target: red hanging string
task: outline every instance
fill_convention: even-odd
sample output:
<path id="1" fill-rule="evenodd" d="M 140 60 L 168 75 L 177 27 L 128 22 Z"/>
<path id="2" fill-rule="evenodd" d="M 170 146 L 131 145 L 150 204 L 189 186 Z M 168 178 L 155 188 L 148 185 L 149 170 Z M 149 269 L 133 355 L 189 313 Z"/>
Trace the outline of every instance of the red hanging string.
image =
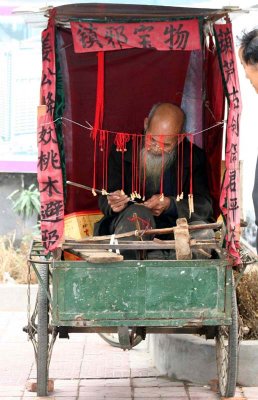
<path id="1" fill-rule="evenodd" d="M 162 154 L 162 166 L 161 170 L 160 185 L 160 193 L 162 196 L 163 192 L 163 188 L 164 174 L 164 135 L 159 135 L 159 141 Z"/>
<path id="2" fill-rule="evenodd" d="M 104 130 L 99 130 L 99 147 L 101 152 L 103 152 L 105 148 L 105 141 L 106 131 Z"/>
<path id="3" fill-rule="evenodd" d="M 105 161 L 105 181 L 103 189 L 104 188 L 107 192 L 108 190 L 108 161 L 109 145 L 109 136 L 106 130 L 106 144 Z"/>
<path id="4" fill-rule="evenodd" d="M 146 183 L 146 165 L 147 155 L 147 151 L 149 151 L 152 138 L 152 137 L 151 133 L 148 133 L 145 137 L 145 147 L 143 163 L 143 180 L 142 191 L 142 195 L 143 199 L 145 199 Z"/>
<path id="5" fill-rule="evenodd" d="M 137 189 L 135 187 L 136 171 L 136 135 L 133 135 L 132 138 L 132 178 L 131 193 L 135 193 L 133 192 Z"/>
<path id="6" fill-rule="evenodd" d="M 180 148 L 179 135 L 177 135 L 177 158 L 178 156 L 177 163 L 177 200 L 179 200 L 179 196 L 181 192 L 180 191 L 180 176 L 181 178 L 180 169 Z"/>
<path id="7" fill-rule="evenodd" d="M 184 162 L 184 140 L 185 134 L 181 133 L 177 135 L 177 139 L 178 147 L 177 151 L 178 155 L 177 168 L 178 168 L 177 175 L 177 181 L 178 179 L 177 186 L 177 201 L 179 201 L 183 199 L 183 182 Z"/>
<path id="8" fill-rule="evenodd" d="M 138 177 L 138 193 L 141 193 L 141 187 L 142 173 L 143 163 L 141 149 L 142 151 L 143 141 L 143 137 L 144 136 L 140 135 L 138 137 L 138 145 L 137 149 L 138 153 L 140 153 L 139 161 L 139 165 L 138 172 L 139 170 Z"/>
<path id="9" fill-rule="evenodd" d="M 121 188 L 123 192 L 124 190 L 124 151 L 122 151 L 122 188 Z"/>
<path id="10" fill-rule="evenodd" d="M 189 189 L 190 194 L 193 194 L 193 136 L 194 135 L 190 134 L 190 191 Z"/>
<path id="11" fill-rule="evenodd" d="M 94 156 L 93 177 L 93 189 L 96 188 L 96 150 L 97 146 L 96 141 L 97 134 L 102 127 L 104 111 L 104 52 L 102 51 L 97 53 L 98 61 L 97 84 L 96 94 L 96 98 L 95 117 L 94 126 L 91 132 L 92 137 L 94 142 Z"/>
<path id="12" fill-rule="evenodd" d="M 181 174 L 180 185 L 180 196 L 184 195 L 182 194 L 183 190 L 183 180 L 184 164 L 184 139 L 185 135 L 184 134 L 180 134 L 181 146 L 181 166 L 180 170 Z"/>
<path id="13" fill-rule="evenodd" d="M 99 146 L 100 150 L 102 153 L 102 187 L 104 190 L 105 186 L 105 158 L 106 150 L 106 131 L 102 130 L 100 130 L 99 135 Z"/>
<path id="14" fill-rule="evenodd" d="M 191 214 L 194 212 L 194 208 L 193 189 L 193 136 L 194 135 L 190 134 L 190 185 L 188 198 L 189 212 L 189 218 L 191 218 Z"/>
<path id="15" fill-rule="evenodd" d="M 135 177 L 136 185 L 135 189 L 137 193 L 140 193 L 141 189 L 140 190 L 141 180 L 141 147 L 139 141 L 139 139 L 141 135 L 136 135 L 136 175 Z"/>
<path id="16" fill-rule="evenodd" d="M 99 129 L 103 128 L 102 127 L 104 111 L 104 53 L 106 52 L 101 51 L 97 53 L 98 61 L 97 83 L 96 96 L 95 116 L 94 125 L 92 133 L 93 140 L 95 139 Z"/>
<path id="17" fill-rule="evenodd" d="M 128 151 L 127 150 L 126 145 L 129 141 L 130 139 L 130 134 L 122 133 L 117 133 L 115 136 L 114 142 L 116 146 L 116 151 L 120 151 L 122 154 L 121 153 L 122 161 L 122 188 L 120 189 L 124 190 L 124 152 Z"/>
<path id="18" fill-rule="evenodd" d="M 138 185 L 138 166 L 139 155 L 138 142 L 138 136 L 136 133 L 135 138 L 135 169 L 135 184 L 134 189 L 137 193 L 139 192 Z"/>
<path id="19" fill-rule="evenodd" d="M 92 191 L 93 195 L 96 195 L 94 191 L 94 190 L 96 187 L 96 163 L 97 147 L 97 143 L 95 138 L 94 142 L 94 146 L 93 163 L 93 189 Z"/>

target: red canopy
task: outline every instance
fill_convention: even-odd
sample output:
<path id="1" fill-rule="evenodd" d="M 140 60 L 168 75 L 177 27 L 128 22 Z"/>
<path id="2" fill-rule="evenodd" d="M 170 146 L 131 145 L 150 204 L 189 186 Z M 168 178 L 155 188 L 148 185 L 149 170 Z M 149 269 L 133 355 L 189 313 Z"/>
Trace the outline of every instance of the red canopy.
<path id="1" fill-rule="evenodd" d="M 81 21 L 71 22 L 71 29 L 57 26 L 50 22 L 43 35 L 43 55 L 53 64 L 43 63 L 42 91 L 45 102 L 55 98 L 54 93 L 45 90 L 48 82 L 57 72 L 62 78 L 61 85 L 65 100 L 62 131 L 64 140 L 66 177 L 69 180 L 92 186 L 92 179 L 94 148 L 89 127 L 94 125 L 96 108 L 96 93 L 98 70 L 98 51 L 105 51 L 104 68 L 104 111 L 102 123 L 103 129 L 115 132 L 140 133 L 143 129 L 143 121 L 153 105 L 158 102 L 171 102 L 182 106 L 187 116 L 187 132 L 199 132 L 209 129 L 209 134 L 195 136 L 197 144 L 203 147 L 208 157 L 208 169 L 211 193 L 213 198 L 215 215 L 219 213 L 221 151 L 222 145 L 222 124 L 224 109 L 224 100 L 222 78 L 216 46 L 211 50 L 201 46 L 201 33 L 205 19 L 195 17 L 190 19 L 177 19 L 162 21 L 119 22 L 115 21 L 103 22 Z M 64 212 L 69 213 L 86 209 L 96 209 L 97 205 L 96 199 L 92 194 L 73 187 L 68 188 Z M 63 210 L 56 215 L 56 221 L 43 221 L 43 231 L 50 250 L 55 248 L 61 239 Z M 46 186 L 47 168 L 40 172 L 40 186 L 42 194 L 42 204 L 49 204 L 46 194 L 46 190 L 42 190 L 42 184 Z M 95 154 L 99 173 L 96 185 L 102 186 L 101 179 L 103 168 L 101 154 Z M 55 28 L 56 38 L 55 43 L 47 40 L 53 33 Z M 53 122 L 53 113 L 49 113 L 49 124 Z M 57 177 L 58 185 L 62 184 L 62 176 Z M 54 237 L 49 235 L 52 231 L 56 231 Z M 53 62 L 56 53 L 58 63 Z M 61 186 L 56 189 L 61 193 Z M 56 15 L 53 9 L 52 18 Z"/>

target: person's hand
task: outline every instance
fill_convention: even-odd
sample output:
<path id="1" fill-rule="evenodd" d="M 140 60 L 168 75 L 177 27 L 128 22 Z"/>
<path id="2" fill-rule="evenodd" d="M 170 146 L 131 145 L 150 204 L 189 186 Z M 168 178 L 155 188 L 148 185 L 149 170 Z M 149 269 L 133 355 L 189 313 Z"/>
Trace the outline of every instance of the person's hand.
<path id="1" fill-rule="evenodd" d="M 127 205 L 127 204 L 130 200 L 130 199 L 127 195 L 126 196 L 122 190 L 118 190 L 116 191 L 108 194 L 110 195 L 107 196 L 108 200 L 108 203 L 112 210 L 113 211 L 118 213 L 125 209 Z"/>
<path id="2" fill-rule="evenodd" d="M 169 197 L 163 197 L 159 194 L 155 194 L 157 195 L 154 195 L 149 199 L 143 203 L 145 207 L 149 208 L 154 216 L 158 216 L 160 215 L 169 208 L 170 204 L 170 200 Z"/>

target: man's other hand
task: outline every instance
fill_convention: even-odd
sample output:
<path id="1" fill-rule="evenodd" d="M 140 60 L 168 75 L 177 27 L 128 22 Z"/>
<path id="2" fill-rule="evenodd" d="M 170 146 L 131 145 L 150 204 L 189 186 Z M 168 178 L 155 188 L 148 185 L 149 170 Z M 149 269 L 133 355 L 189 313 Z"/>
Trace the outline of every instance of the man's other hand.
<path id="1" fill-rule="evenodd" d="M 108 203 L 112 210 L 113 211 L 118 213 L 125 209 L 127 205 L 127 204 L 130 200 L 130 198 L 126 195 L 125 195 L 123 191 L 118 190 L 116 191 L 108 194 L 110 195 L 107 196 L 108 200 Z"/>
<path id="2" fill-rule="evenodd" d="M 157 195 L 154 195 L 149 199 L 143 203 L 145 207 L 149 208 L 154 216 L 158 216 L 160 215 L 169 208 L 170 204 L 170 200 L 169 197 L 166 197 L 162 198 L 160 194 L 155 194 Z"/>

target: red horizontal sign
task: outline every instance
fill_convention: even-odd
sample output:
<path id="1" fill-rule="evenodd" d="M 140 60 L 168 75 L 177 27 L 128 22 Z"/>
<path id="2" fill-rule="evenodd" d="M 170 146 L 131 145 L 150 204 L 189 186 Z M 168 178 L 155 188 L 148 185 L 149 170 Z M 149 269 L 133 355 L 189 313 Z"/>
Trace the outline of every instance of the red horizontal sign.
<path id="1" fill-rule="evenodd" d="M 108 51 L 134 48 L 138 48 L 164 50 L 187 50 L 185 51 L 197 50 L 201 48 L 200 44 L 199 23 L 196 18 L 191 20 L 182 20 L 162 22 L 116 23 L 102 23 L 80 22 L 71 22 L 71 28 L 73 37 L 74 49 L 76 53 L 100 51 Z"/>

